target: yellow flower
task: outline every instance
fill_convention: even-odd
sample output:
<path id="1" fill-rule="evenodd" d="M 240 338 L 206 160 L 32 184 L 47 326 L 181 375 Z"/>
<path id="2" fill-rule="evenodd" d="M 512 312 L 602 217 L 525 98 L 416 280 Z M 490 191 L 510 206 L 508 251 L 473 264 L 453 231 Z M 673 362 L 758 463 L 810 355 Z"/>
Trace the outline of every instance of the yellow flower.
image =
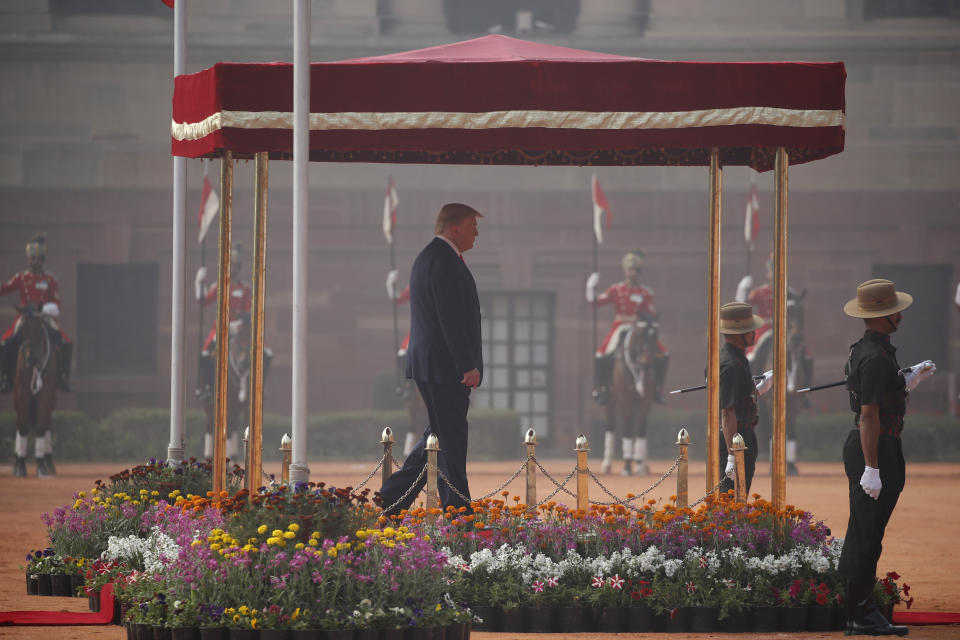
<path id="1" fill-rule="evenodd" d="M 300 612 L 300 608 L 298 606 L 291 615 L 291 620 L 296 620 L 299 616 Z"/>
<path id="2" fill-rule="evenodd" d="M 312 537 L 309 541 L 309 543 L 312 547 L 316 547 L 318 544 L 318 543 L 317 539 L 313 538 Z"/>
<path id="3" fill-rule="evenodd" d="M 202 543 L 202 541 L 198 539 L 191 542 L 191 547 L 195 547 L 201 545 Z"/>
<path id="4" fill-rule="evenodd" d="M 311 535 L 311 538 L 314 539 L 318 539 L 320 538 L 320 534 L 318 531 L 314 531 Z"/>
<path id="5" fill-rule="evenodd" d="M 291 523 L 288 527 L 289 530 L 293 532 L 298 532 L 300 528 L 298 524 L 294 523 Z"/>
<path id="6" fill-rule="evenodd" d="M 240 614 L 247 615 L 250 611 L 250 609 L 245 605 L 241 605 L 238 610 Z"/>
<path id="7" fill-rule="evenodd" d="M 210 545 L 210 549 L 215 551 L 221 549 L 221 545 L 218 543 L 214 543 Z"/>
<path id="8" fill-rule="evenodd" d="M 86 492 L 82 491 L 81 490 L 78 494 L 78 497 L 81 498 L 81 499 L 86 497 Z"/>
<path id="9" fill-rule="evenodd" d="M 304 548 L 304 544 L 299 542 L 295 545 L 295 549 L 297 550 L 300 550 Z"/>
<path id="10" fill-rule="evenodd" d="M 288 532 L 284 532 L 283 537 L 286 539 L 293 539 L 296 537 L 296 533 L 292 531 L 286 531 Z"/>
<path id="11" fill-rule="evenodd" d="M 394 536 L 396 532 L 394 528 L 392 527 L 387 527 L 383 529 L 382 534 L 385 537 L 390 538 Z"/>
<path id="12" fill-rule="evenodd" d="M 365 530 L 357 530 L 355 534 L 358 539 L 362 540 L 366 539 L 369 535 L 369 533 Z"/>
<path id="13" fill-rule="evenodd" d="M 257 627 L 257 620 L 256 618 L 252 618 L 251 617 L 250 622 L 251 629 L 256 629 Z"/>
<path id="14" fill-rule="evenodd" d="M 265 534 L 269 528 L 265 525 L 260 525 L 257 530 L 257 533 L 261 535 Z"/>
<path id="15" fill-rule="evenodd" d="M 211 529 L 210 536 L 218 536 L 223 535 L 224 531 L 218 528 L 216 528 L 212 530 Z"/>
<path id="16" fill-rule="evenodd" d="M 438 603 L 435 607 L 435 611 L 438 612 L 442 609 L 441 604 Z"/>
<path id="17" fill-rule="evenodd" d="M 336 547 L 332 547 L 328 549 L 327 550 L 327 555 L 332 558 L 336 558 L 337 556 L 337 549 Z"/>
<path id="18" fill-rule="evenodd" d="M 234 621 L 232 622 L 238 623 L 240 620 L 240 616 L 239 614 L 235 614 L 232 619 Z"/>
<path id="19" fill-rule="evenodd" d="M 271 534 L 274 537 L 279 537 L 283 536 L 283 531 L 278 529 L 272 531 Z"/>

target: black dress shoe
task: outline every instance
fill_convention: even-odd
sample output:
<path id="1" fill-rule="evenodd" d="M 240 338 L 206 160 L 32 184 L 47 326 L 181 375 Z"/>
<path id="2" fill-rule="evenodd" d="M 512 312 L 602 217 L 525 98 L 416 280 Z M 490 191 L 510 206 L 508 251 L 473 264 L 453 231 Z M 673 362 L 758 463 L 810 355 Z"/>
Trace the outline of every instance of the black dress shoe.
<path id="1" fill-rule="evenodd" d="M 14 475 L 17 477 L 26 477 L 27 473 L 26 468 L 26 459 L 22 457 L 16 457 L 14 465 Z"/>
<path id="2" fill-rule="evenodd" d="M 864 616 L 863 622 L 852 621 L 848 621 L 845 635 L 849 636 L 856 635 L 881 636 L 906 636 L 909 632 L 909 628 L 902 625 L 892 625 L 886 619 L 878 610 L 874 608 L 868 611 Z"/>

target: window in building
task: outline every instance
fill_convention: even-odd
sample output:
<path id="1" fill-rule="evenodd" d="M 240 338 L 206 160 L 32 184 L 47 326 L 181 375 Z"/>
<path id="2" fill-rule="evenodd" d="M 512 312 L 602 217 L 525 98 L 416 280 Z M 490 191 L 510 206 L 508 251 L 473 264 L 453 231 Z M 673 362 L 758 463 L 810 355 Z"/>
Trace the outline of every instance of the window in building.
<path id="1" fill-rule="evenodd" d="M 158 267 L 156 263 L 106 264 L 79 263 L 77 270 L 77 317 L 76 358 L 78 371 L 84 374 L 106 375 L 117 374 L 155 374 L 157 367 L 157 335 Z"/>
<path id="2" fill-rule="evenodd" d="M 938 17 L 955 18 L 960 18 L 960 3 L 955 0 L 863 0 L 863 20 L 898 18 L 934 18 Z"/>
<path id="3" fill-rule="evenodd" d="M 73 15 L 101 15 L 124 16 L 152 16 L 169 17 L 172 21 L 173 13 L 172 9 L 160 0 L 49 0 L 49 9 L 52 16 L 59 17 L 67 17 Z"/>
<path id="4" fill-rule="evenodd" d="M 443 7 L 448 29 L 453 33 L 460 34 L 502 33 L 517 34 L 538 33 L 570 33 L 575 30 L 580 11 L 580 0 L 444 0 Z"/>
<path id="5" fill-rule="evenodd" d="M 483 408 L 511 409 L 520 413 L 523 430 L 533 427 L 539 436 L 547 436 L 552 412 L 552 379 L 555 295 L 551 292 L 522 291 L 481 292 L 484 380 L 482 386 L 473 393 L 473 406 Z"/>

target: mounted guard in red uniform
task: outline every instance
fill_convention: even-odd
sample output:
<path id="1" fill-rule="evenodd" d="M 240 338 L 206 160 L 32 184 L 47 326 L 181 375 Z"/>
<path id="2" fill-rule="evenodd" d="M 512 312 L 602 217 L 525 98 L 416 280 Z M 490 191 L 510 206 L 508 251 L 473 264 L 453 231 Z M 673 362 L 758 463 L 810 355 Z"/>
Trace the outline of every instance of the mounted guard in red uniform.
<path id="1" fill-rule="evenodd" d="M 57 385 L 61 390 L 68 392 L 72 391 L 69 378 L 72 359 L 73 343 L 54 319 L 59 316 L 60 309 L 59 286 L 56 277 L 44 269 L 46 255 L 45 234 L 37 234 L 26 244 L 26 252 L 29 268 L 16 274 L 0 287 L 0 297 L 15 292 L 19 294 L 19 307 L 35 305 L 41 308 L 45 317 L 51 342 L 57 347 L 59 370 Z M 19 314 L 0 339 L 0 392 L 6 393 L 12 390 L 16 366 L 17 355 L 21 340 L 19 333 L 21 318 Z"/>
<path id="2" fill-rule="evenodd" d="M 598 296 L 594 293 L 599 280 L 599 274 L 595 273 L 591 274 L 586 285 L 586 298 L 588 302 L 597 306 L 615 305 L 615 313 L 611 326 L 605 338 L 595 353 L 595 379 L 593 397 L 598 404 L 605 405 L 609 397 L 609 387 L 612 381 L 614 353 L 623 335 L 632 325 L 638 316 L 658 317 L 654 302 L 653 290 L 639 283 L 643 255 L 643 251 L 635 250 L 624 255 L 622 261 L 625 277 L 624 281 L 612 285 Z M 669 361 L 669 356 L 666 346 L 658 340 L 659 355 L 654 359 L 654 401 L 663 405 L 664 401 L 662 393 L 664 381 Z"/>

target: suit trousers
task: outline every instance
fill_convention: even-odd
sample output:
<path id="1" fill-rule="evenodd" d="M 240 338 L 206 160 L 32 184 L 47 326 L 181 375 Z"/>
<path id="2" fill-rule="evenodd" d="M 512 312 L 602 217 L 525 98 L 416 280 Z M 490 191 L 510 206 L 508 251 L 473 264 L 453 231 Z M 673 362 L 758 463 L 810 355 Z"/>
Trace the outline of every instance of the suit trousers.
<path id="1" fill-rule="evenodd" d="M 877 565 L 882 551 L 882 541 L 886 527 L 905 484 L 905 464 L 900 437 L 880 434 L 878 442 L 878 461 L 882 488 L 878 499 L 871 498 L 859 484 L 865 464 L 858 428 L 849 432 L 843 447 L 843 461 L 849 485 L 850 516 L 838 567 L 839 574 L 852 583 L 872 585 L 875 581 Z"/>
<path id="2" fill-rule="evenodd" d="M 744 460 L 747 497 L 749 498 L 750 490 L 755 470 L 756 462 L 758 454 L 758 448 L 756 432 L 753 429 L 745 430 L 739 432 L 743 439 L 746 448 L 744 452 Z M 723 476 L 726 468 L 728 452 L 724 436 L 721 432 L 720 439 L 719 457 L 720 469 L 720 475 L 724 478 L 720 486 L 720 492 L 724 493 L 731 490 L 735 490 L 734 480 Z"/>
<path id="3" fill-rule="evenodd" d="M 420 438 L 404 462 L 402 469 L 392 475 L 381 489 L 384 509 L 398 504 L 387 512 L 392 515 L 410 507 L 426 483 L 425 475 L 417 481 L 421 471 L 427 463 L 426 438 L 432 433 L 439 439 L 438 469 L 448 481 L 440 477 L 438 491 L 442 506 L 469 507 L 470 496 L 466 472 L 466 462 L 468 439 L 467 413 L 470 401 L 470 388 L 459 384 L 441 384 L 417 380 L 416 383 L 427 409 L 429 422 Z M 451 483 L 467 499 L 465 500 L 450 488 Z M 416 487 L 407 493 L 416 480 Z"/>

